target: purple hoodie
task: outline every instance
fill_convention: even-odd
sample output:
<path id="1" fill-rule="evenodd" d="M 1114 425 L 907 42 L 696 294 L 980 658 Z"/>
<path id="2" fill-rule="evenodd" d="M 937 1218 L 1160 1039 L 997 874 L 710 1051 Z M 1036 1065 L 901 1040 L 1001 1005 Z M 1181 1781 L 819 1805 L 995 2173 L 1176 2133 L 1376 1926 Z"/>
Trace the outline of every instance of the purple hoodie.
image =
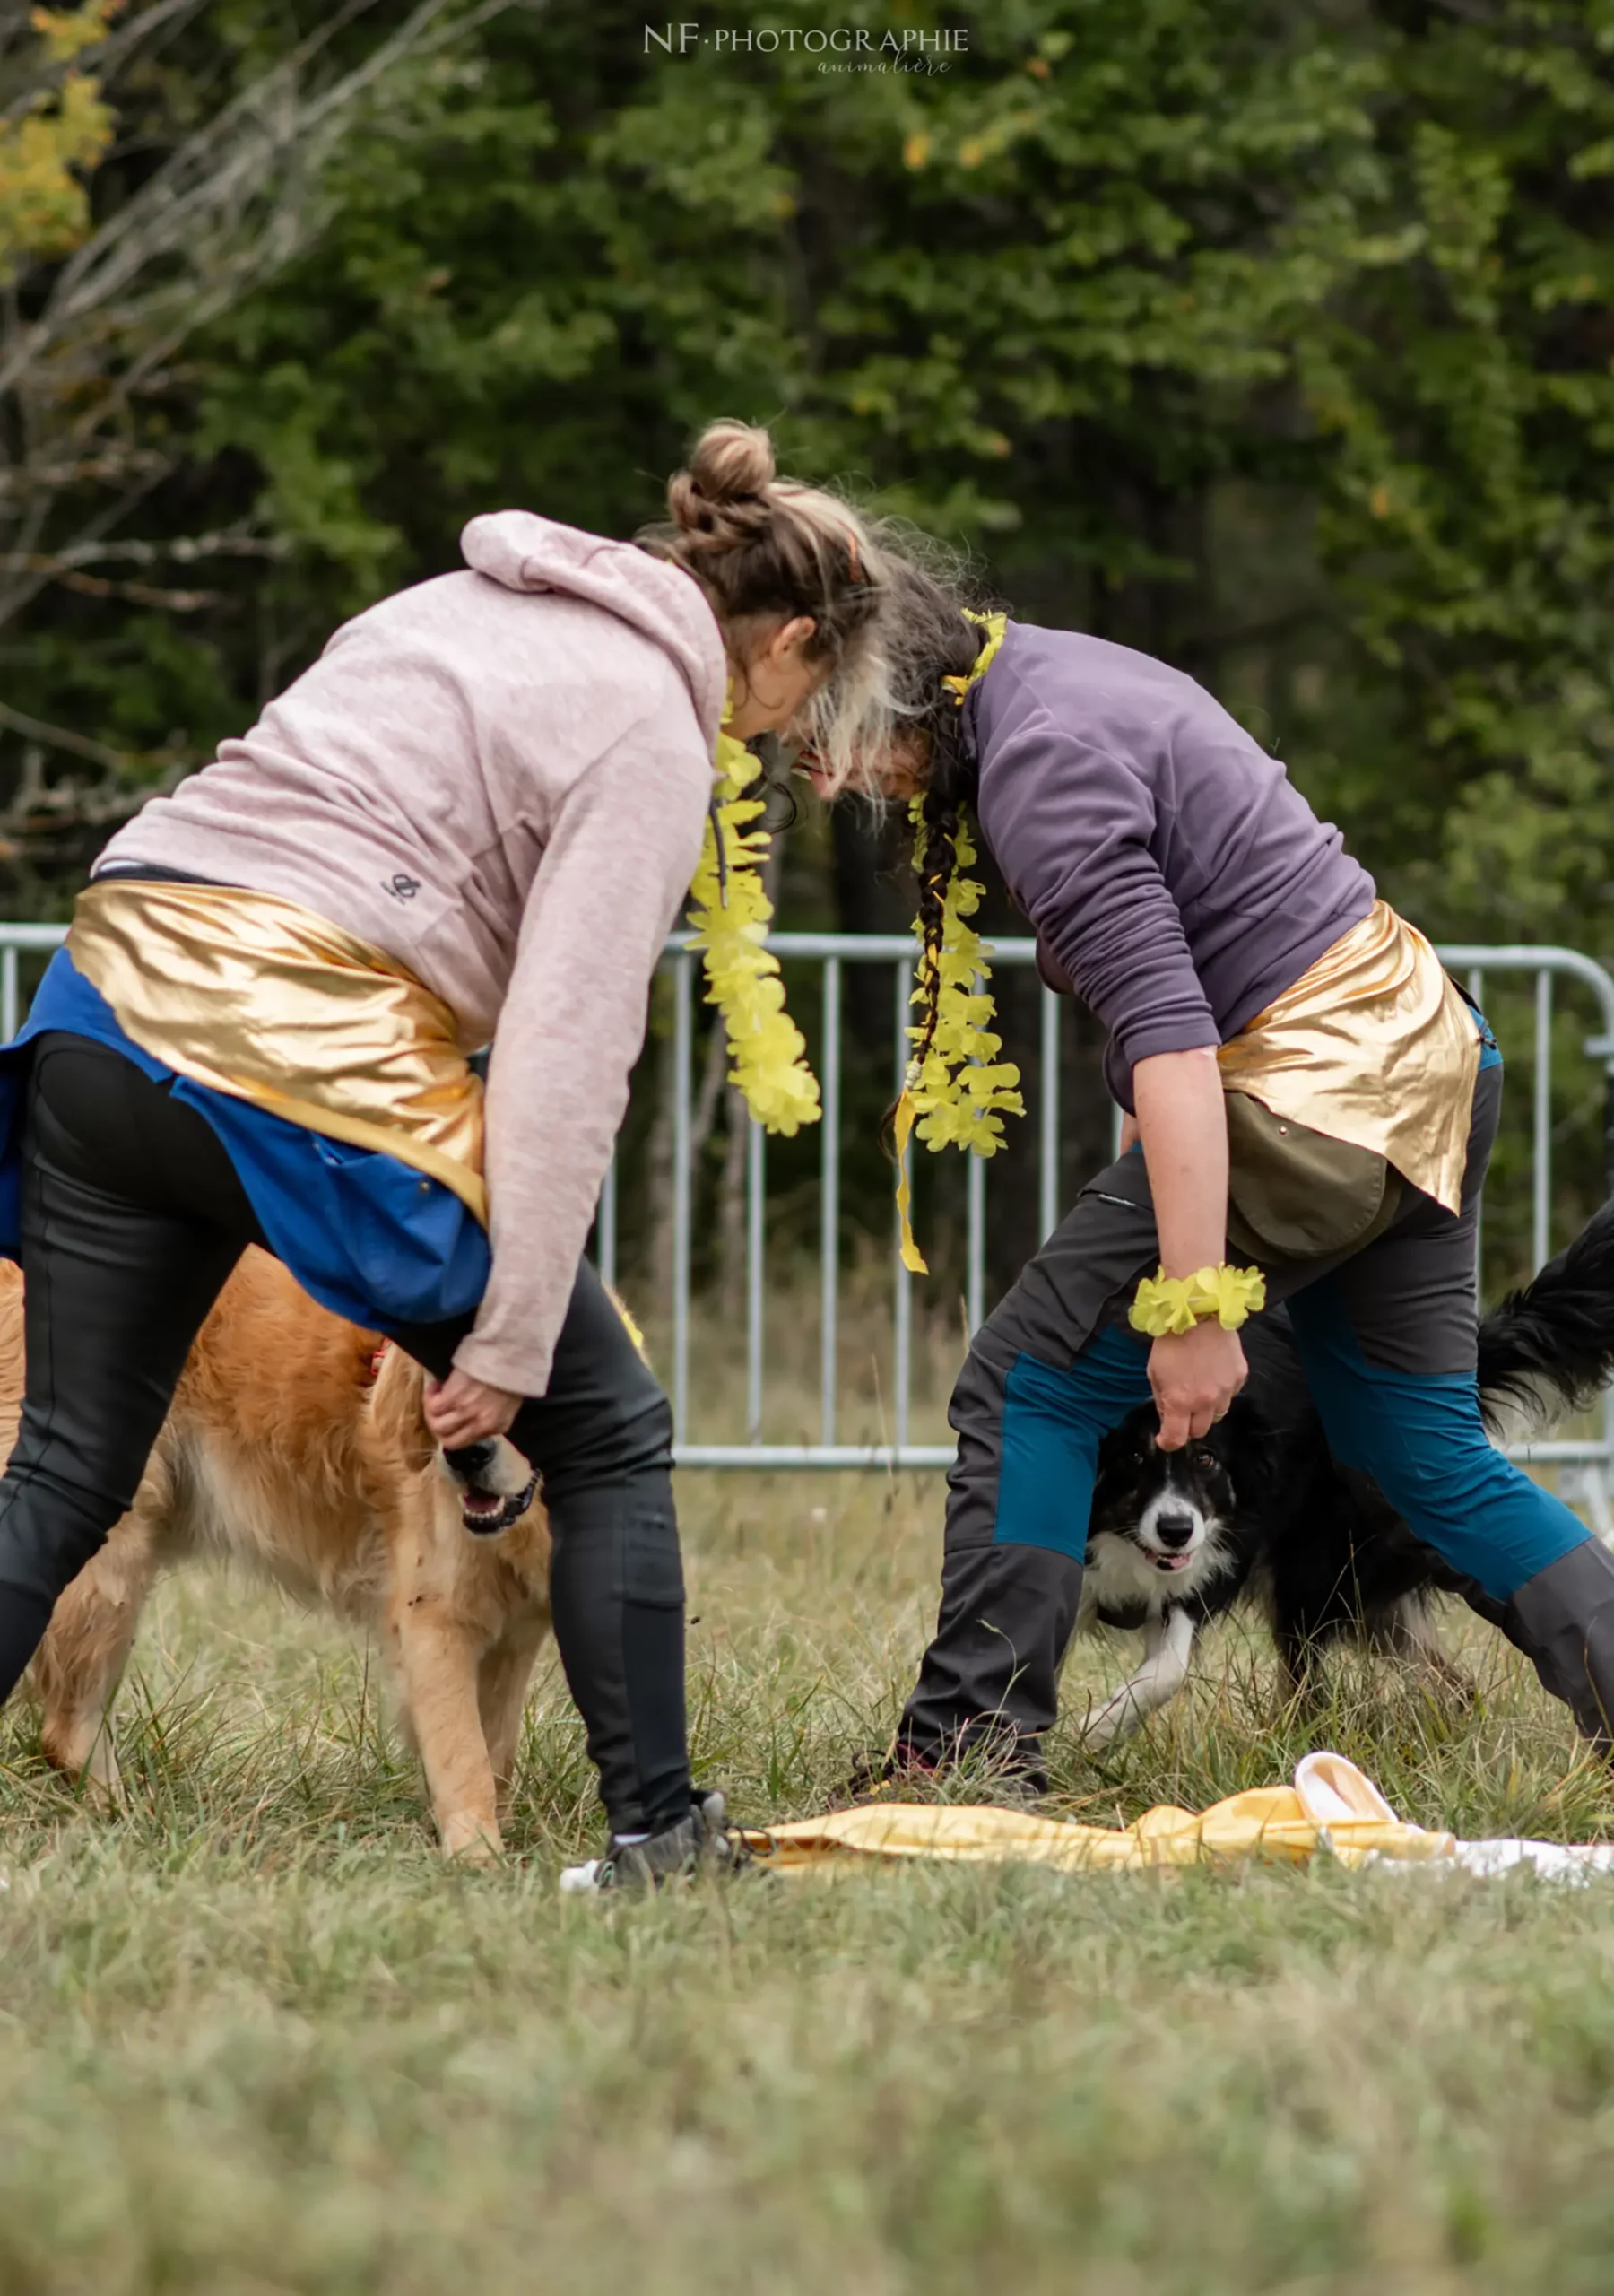
<path id="1" fill-rule="evenodd" d="M 1013 900 L 1035 927 L 1044 979 L 1087 1002 L 1110 1031 L 1105 1074 L 1115 1098 L 1131 1110 L 1132 1065 L 1150 1056 L 1226 1042 L 1373 907 L 1375 888 L 1331 824 L 1320 822 L 1275 761 L 1193 680 L 1150 657 L 1088 635 L 1011 623 L 993 665 L 970 694 L 968 726 L 979 760 L 978 822 Z"/>

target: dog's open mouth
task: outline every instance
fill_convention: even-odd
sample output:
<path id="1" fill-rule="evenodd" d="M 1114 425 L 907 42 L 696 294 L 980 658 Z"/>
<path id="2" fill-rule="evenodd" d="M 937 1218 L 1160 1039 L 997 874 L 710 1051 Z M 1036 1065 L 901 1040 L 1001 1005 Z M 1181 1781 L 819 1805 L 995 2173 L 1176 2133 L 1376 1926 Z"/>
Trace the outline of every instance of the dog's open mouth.
<path id="1" fill-rule="evenodd" d="M 501 1439 L 490 1439 L 443 1452 L 443 1465 L 457 1488 L 464 1526 L 478 1536 L 493 1536 L 515 1526 L 534 1504 L 539 1478 L 515 1448 Z M 512 1481 L 525 1473 L 525 1480 Z"/>
<path id="2" fill-rule="evenodd" d="M 532 1506 L 536 1493 L 537 1479 L 534 1474 L 522 1492 L 512 1496 L 463 1484 L 460 1494 L 463 1519 L 467 1529 L 479 1535 L 493 1535 L 515 1526 Z"/>
<path id="3" fill-rule="evenodd" d="M 1158 1552 L 1154 1558 L 1157 1569 L 1163 1572 L 1173 1572 L 1184 1569 L 1192 1559 L 1191 1552 L 1184 1551 Z"/>

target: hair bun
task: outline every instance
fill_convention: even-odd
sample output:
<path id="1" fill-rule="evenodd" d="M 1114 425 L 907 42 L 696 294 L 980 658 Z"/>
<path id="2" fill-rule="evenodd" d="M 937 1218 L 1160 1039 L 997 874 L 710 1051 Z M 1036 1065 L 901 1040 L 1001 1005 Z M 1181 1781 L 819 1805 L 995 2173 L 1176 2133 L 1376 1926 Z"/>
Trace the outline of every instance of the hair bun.
<path id="1" fill-rule="evenodd" d="M 767 430 L 733 420 L 721 420 L 709 424 L 696 441 L 687 469 L 677 474 L 668 488 L 669 506 L 676 524 L 686 531 L 709 526 L 710 519 L 702 514 L 734 504 L 760 503 L 776 475 L 777 466 L 771 439 Z"/>
<path id="2" fill-rule="evenodd" d="M 667 488 L 670 523 L 640 530 L 639 545 L 693 578 L 712 610 L 742 691 L 749 691 L 749 665 L 757 644 L 785 622 L 802 622 L 803 658 L 820 665 L 820 680 L 803 702 L 794 730 L 840 781 L 849 779 L 863 744 L 883 739 L 889 722 L 878 623 L 885 581 L 882 552 L 854 505 L 830 491 L 778 474 L 768 430 L 730 419 L 713 422 L 700 432 Z"/>

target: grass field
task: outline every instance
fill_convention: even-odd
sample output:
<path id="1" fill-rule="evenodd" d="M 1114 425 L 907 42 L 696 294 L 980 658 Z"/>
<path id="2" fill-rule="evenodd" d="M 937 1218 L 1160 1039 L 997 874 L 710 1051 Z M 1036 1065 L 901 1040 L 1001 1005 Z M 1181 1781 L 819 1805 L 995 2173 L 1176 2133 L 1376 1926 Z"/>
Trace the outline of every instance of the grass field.
<path id="1" fill-rule="evenodd" d="M 598 1840 L 577 1727 L 552 1667 L 533 1707 L 508 1870 L 488 1877 L 443 1869 L 362 1649 L 248 1587 L 198 1577 L 166 1588 L 148 1624 L 119 1732 L 133 1806 L 116 1822 L 86 1815 L 35 1761 L 25 1715 L 0 1725 L 0 2292 L 427 2293 L 447 2291 L 898 2292 L 1603 2291 L 1614 2253 L 1614 1887 L 1254 1870 L 1124 1878 L 925 1869 L 693 1892 L 609 1908 L 556 1897 L 557 1867 Z M 749 1817 L 803 1813 L 824 1802 L 856 1749 L 885 1736 L 924 1634 L 938 1546 L 935 1482 L 690 1480 L 688 1483 L 698 1761 Z M 1481 1683 L 1470 1711 L 1351 1661 L 1309 1726 L 1279 1711 L 1265 1653 L 1236 1631 L 1210 1645 L 1192 1698 L 1101 1767 L 1059 1745 L 1062 1807 L 1105 1821 L 1284 1777 L 1306 1744 L 1332 1743 L 1361 1762 L 1406 1815 L 1463 1831 L 1582 1838 L 1610 1828 L 1614 1796 L 1509 1652 L 1450 1622 Z M 1129 1646 L 1080 1648 L 1068 1692 L 1115 1676 Z"/>

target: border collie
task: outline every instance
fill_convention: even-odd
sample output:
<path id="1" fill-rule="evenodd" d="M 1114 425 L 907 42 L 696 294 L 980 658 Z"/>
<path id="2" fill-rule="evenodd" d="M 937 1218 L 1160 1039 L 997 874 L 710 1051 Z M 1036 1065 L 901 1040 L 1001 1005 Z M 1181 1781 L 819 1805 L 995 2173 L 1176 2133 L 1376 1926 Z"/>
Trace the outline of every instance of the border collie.
<path id="1" fill-rule="evenodd" d="M 1345 1635 L 1418 1661 L 1459 1688 L 1467 1684 L 1443 1655 L 1427 1607 L 1430 1594 L 1476 1592 L 1415 1536 L 1368 1479 L 1334 1463 L 1305 1388 L 1287 1318 L 1275 1309 L 1246 1326 L 1251 1376 L 1246 1388 L 1209 1435 L 1173 1453 L 1159 1450 L 1154 1406 L 1143 1405 L 1106 1439 L 1099 1452 L 1079 1625 L 1143 1630 L 1143 1664 L 1087 1721 L 1086 1744 L 1099 1749 L 1128 1735 L 1184 1687 L 1199 1626 L 1249 1598 L 1263 1610 L 1291 1689 L 1307 1684 L 1318 1653 Z M 1492 1436 L 1511 1439 L 1590 1404 L 1614 1375 L 1614 1203 L 1599 1213 L 1567 1250 L 1480 1320 L 1478 1366 L 1482 1409 Z"/>

